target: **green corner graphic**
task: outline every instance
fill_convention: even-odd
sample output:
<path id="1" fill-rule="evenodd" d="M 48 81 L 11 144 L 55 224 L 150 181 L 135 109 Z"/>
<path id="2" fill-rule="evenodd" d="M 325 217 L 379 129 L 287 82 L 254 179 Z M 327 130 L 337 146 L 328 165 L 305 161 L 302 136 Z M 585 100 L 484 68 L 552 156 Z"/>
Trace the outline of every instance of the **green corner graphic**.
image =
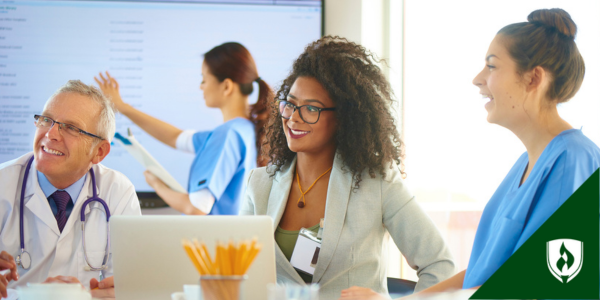
<path id="1" fill-rule="evenodd" d="M 600 253 L 599 249 L 600 239 L 600 179 L 599 170 L 595 171 L 566 202 L 487 280 L 469 299 L 600 299 Z"/>

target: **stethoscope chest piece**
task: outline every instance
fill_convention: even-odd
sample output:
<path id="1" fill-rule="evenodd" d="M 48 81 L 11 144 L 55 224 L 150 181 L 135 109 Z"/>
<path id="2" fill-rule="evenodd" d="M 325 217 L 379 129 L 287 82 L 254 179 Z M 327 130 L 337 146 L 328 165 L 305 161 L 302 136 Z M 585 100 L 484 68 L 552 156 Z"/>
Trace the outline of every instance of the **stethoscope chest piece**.
<path id="1" fill-rule="evenodd" d="M 21 252 L 22 253 L 15 258 L 16 264 L 22 268 L 22 269 L 27 270 L 30 268 L 31 264 L 31 258 L 29 253 L 23 249 L 22 248 Z"/>

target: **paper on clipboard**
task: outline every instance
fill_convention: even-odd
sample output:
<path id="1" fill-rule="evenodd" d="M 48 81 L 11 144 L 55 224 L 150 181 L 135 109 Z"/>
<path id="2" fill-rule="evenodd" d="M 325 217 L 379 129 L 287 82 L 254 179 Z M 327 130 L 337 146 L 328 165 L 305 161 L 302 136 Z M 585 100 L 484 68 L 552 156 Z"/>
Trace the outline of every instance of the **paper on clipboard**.
<path id="1" fill-rule="evenodd" d="M 149 171 L 163 181 L 168 186 L 175 191 L 183 193 L 188 193 L 163 166 L 159 164 L 157 160 L 136 140 L 128 128 L 128 137 L 124 137 L 118 133 L 115 133 L 115 137 L 132 156 Z"/>

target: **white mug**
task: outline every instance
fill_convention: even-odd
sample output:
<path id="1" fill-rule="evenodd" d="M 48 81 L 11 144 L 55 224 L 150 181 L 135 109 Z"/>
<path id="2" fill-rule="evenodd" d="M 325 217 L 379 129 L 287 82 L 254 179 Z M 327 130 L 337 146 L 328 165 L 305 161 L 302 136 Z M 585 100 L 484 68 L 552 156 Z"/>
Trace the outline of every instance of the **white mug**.
<path id="1" fill-rule="evenodd" d="M 201 288 L 199 284 L 196 284 L 192 285 L 185 285 L 183 286 L 185 297 L 186 295 L 186 300 L 202 300 L 202 295 Z"/>
<path id="2" fill-rule="evenodd" d="M 174 300 L 187 300 L 186 297 L 185 293 L 181 292 L 176 292 L 171 294 L 171 299 Z"/>

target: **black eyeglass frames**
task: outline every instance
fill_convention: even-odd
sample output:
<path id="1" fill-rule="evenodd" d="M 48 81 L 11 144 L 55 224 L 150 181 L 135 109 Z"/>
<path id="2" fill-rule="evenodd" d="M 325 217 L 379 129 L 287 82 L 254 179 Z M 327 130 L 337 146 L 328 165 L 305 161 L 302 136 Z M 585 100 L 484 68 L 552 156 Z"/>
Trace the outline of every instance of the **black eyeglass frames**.
<path id="1" fill-rule="evenodd" d="M 305 123 L 314 124 L 318 122 L 320 115 L 321 111 L 334 111 L 336 107 L 328 108 L 322 108 L 311 105 L 307 105 L 297 106 L 285 100 L 278 100 L 279 106 L 279 111 L 282 118 L 286 119 L 290 119 L 294 112 L 298 109 L 300 117 Z"/>

